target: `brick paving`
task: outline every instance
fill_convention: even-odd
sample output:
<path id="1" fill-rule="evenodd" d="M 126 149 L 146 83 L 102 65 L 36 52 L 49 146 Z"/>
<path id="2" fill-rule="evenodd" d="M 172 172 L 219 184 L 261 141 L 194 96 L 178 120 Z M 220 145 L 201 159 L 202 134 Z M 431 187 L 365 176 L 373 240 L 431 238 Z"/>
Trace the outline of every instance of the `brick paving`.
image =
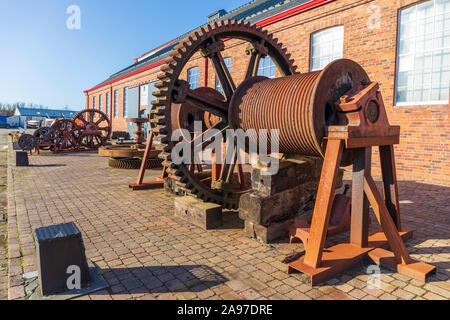
<path id="1" fill-rule="evenodd" d="M 8 277 L 7 260 L 7 224 L 5 220 L 6 216 L 7 198 L 7 191 L 6 193 L 7 185 L 7 162 L 8 150 L 3 147 L 7 147 L 7 135 L 0 132 L 0 202 L 0 300 L 4 300 L 8 298 L 8 285 L 7 281 Z"/>
<path id="2" fill-rule="evenodd" d="M 205 231 L 173 216 L 174 196 L 161 190 L 132 191 L 126 186 L 136 179 L 137 171 L 118 170 L 107 168 L 107 159 L 92 153 L 30 156 L 31 167 L 19 168 L 13 166 L 13 153 L 10 147 L 8 174 L 8 224 L 9 246 L 8 299 L 25 299 L 21 276 L 25 273 L 37 270 L 33 229 L 47 225 L 75 221 L 83 235 L 87 256 L 101 268 L 110 288 L 81 298 L 83 299 L 261 299 L 339 299 L 450 299 L 450 242 L 449 238 L 450 222 L 449 206 L 450 188 L 409 182 L 400 182 L 401 206 L 404 226 L 415 230 L 415 236 L 407 244 L 413 258 L 436 265 L 438 272 L 425 284 L 382 268 L 380 289 L 370 289 L 367 285 L 369 275 L 365 272 L 371 261 L 364 261 L 321 285 L 312 287 L 306 283 L 304 276 L 298 273 L 287 276 L 284 261 L 286 256 L 302 249 L 301 245 L 281 242 L 269 245 L 261 244 L 245 236 L 242 223 L 235 212 L 226 212 L 223 227 L 217 230 Z M 349 235 L 344 234 L 328 238 L 329 245 L 345 238 Z M 152 170 L 147 179 L 159 176 L 159 170 Z"/>

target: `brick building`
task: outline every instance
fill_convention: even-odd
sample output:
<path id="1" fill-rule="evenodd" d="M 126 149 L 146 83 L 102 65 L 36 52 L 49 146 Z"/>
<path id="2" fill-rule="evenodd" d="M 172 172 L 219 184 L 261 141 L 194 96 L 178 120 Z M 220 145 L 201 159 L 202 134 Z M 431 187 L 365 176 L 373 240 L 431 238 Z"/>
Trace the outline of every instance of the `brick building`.
<path id="1" fill-rule="evenodd" d="M 449 113 L 450 51 L 450 0 L 428 0 L 424 1 L 402 0 L 254 0 L 228 13 L 222 9 L 208 17 L 209 22 L 225 19 L 245 20 L 267 29 L 288 48 L 300 72 L 319 70 L 333 60 L 343 57 L 354 60 L 363 66 L 373 81 L 379 81 L 391 124 L 401 125 L 401 143 L 396 148 L 397 167 L 399 178 L 450 185 Z M 86 107 L 101 109 L 109 115 L 114 131 L 134 130 L 126 123 L 125 117 L 137 117 L 138 113 L 147 114 L 159 68 L 170 51 L 185 35 L 178 38 L 137 58 L 131 66 L 111 76 L 103 82 L 86 91 Z M 221 90 L 213 69 L 203 57 L 195 54 L 183 73 L 192 86 L 208 86 Z M 225 42 L 226 48 L 222 54 L 234 79 L 242 79 L 247 63 L 244 44 L 233 40 Z M 260 62 L 259 73 L 271 77 L 277 77 L 277 70 L 269 57 Z"/>

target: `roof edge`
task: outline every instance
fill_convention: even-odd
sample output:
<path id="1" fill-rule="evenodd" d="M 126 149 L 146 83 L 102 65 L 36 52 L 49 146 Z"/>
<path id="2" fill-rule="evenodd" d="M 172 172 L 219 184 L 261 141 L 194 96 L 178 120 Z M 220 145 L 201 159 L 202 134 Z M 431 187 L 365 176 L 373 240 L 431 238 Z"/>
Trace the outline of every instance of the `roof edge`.
<path id="1" fill-rule="evenodd" d="M 304 3 L 270 17 L 262 20 L 255 23 L 255 25 L 259 27 L 263 27 L 277 22 L 291 17 L 301 13 L 315 8 L 328 3 L 336 1 L 337 0 L 311 0 L 311 1 Z M 104 86 L 108 85 L 139 73 L 156 67 L 161 65 L 165 62 L 163 57 L 162 59 L 152 64 L 119 77 L 98 85 L 90 89 L 83 91 L 85 94 Z M 145 54 L 143 56 L 160 49 L 172 43 L 178 39 L 177 38 L 168 43 Z"/>

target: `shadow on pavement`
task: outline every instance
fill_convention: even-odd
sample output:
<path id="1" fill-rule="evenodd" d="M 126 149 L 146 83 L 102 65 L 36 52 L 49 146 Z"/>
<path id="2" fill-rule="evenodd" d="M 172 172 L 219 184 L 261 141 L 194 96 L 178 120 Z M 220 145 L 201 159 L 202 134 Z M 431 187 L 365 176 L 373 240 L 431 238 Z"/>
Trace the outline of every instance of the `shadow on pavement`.
<path id="1" fill-rule="evenodd" d="M 121 289 L 135 293 L 148 293 L 191 292 L 200 292 L 218 285 L 225 283 L 229 280 L 210 267 L 205 265 L 186 265 L 182 266 L 156 266 L 142 267 L 102 269 L 103 276 L 107 282 L 111 285 L 110 290 L 112 294 L 119 294 L 124 293 L 120 290 L 115 290 L 115 285 L 118 279 L 124 288 Z"/>

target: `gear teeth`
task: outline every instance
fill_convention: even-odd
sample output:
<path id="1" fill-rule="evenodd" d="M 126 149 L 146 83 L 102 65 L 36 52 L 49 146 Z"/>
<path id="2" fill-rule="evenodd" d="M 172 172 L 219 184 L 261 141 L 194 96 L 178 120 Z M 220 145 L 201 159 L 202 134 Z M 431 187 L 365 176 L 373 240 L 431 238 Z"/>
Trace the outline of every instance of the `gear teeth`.
<path id="1" fill-rule="evenodd" d="M 169 81 L 170 83 L 170 78 L 172 74 L 173 73 L 171 73 L 164 71 L 165 72 L 160 72 L 157 76 L 158 79 L 162 81 Z"/>
<path id="2" fill-rule="evenodd" d="M 152 115 L 162 115 L 163 117 L 164 113 L 164 108 L 158 106 L 154 106 L 151 111 L 150 111 Z"/>
<path id="3" fill-rule="evenodd" d="M 200 181 L 198 177 L 193 177 L 187 165 L 176 165 L 170 161 L 171 152 L 175 143 L 171 141 L 171 115 L 172 91 L 177 78 L 194 52 L 208 39 L 212 37 L 220 38 L 223 34 L 231 31 L 235 33 L 241 31 L 239 27 L 247 29 L 242 31 L 250 35 L 250 39 L 258 39 L 267 46 L 276 57 L 280 59 L 280 63 L 287 74 L 295 73 L 296 67 L 287 50 L 271 33 L 246 21 L 233 19 L 216 21 L 212 24 L 198 28 L 184 39 L 176 44 L 166 60 L 164 65 L 160 67 L 160 72 L 157 76 L 160 81 L 154 86 L 158 89 L 153 93 L 157 99 L 151 103 L 154 107 L 151 113 L 151 124 L 155 134 L 155 139 L 160 142 L 159 146 L 162 151 L 159 158 L 163 159 L 168 172 L 174 180 L 174 187 L 187 193 L 191 194 L 204 201 L 210 201 L 221 204 L 228 209 L 236 209 L 238 205 L 238 196 L 210 189 Z"/>
<path id="4" fill-rule="evenodd" d="M 163 104 L 161 100 L 160 102 L 158 98 L 157 100 L 152 101 L 151 103 L 153 107 L 161 107 L 165 106 L 164 102 Z"/>
<path id="5" fill-rule="evenodd" d="M 161 90 L 155 91 L 151 94 L 154 94 L 152 95 L 159 98 L 160 97 L 166 96 L 168 93 L 167 89 L 165 90 Z"/>
<path id="6" fill-rule="evenodd" d="M 174 67 L 169 64 L 164 64 L 166 65 L 161 66 L 161 71 L 165 73 L 169 73 L 168 74 L 169 77 L 173 75 L 173 73 Z"/>
<path id="7" fill-rule="evenodd" d="M 169 82 L 165 81 L 161 81 L 156 83 L 155 82 L 155 87 L 159 89 L 166 87 L 170 86 L 169 85 Z"/>
<path id="8" fill-rule="evenodd" d="M 176 66 L 178 62 L 176 59 L 176 57 L 169 57 L 165 59 L 165 63 L 170 65 L 170 66 L 173 70 Z"/>
<path id="9" fill-rule="evenodd" d="M 163 127 L 158 126 L 154 128 L 153 127 L 153 131 L 156 133 L 161 134 L 167 134 L 169 130 L 168 129 Z"/>

